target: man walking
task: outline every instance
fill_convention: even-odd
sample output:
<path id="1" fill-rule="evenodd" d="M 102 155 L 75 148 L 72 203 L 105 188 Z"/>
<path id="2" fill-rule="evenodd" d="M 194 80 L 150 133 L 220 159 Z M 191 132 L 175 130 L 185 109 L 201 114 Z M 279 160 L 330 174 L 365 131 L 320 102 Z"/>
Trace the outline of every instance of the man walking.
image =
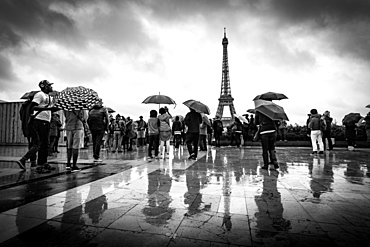
<path id="1" fill-rule="evenodd" d="M 109 123 L 108 114 L 106 108 L 103 107 L 103 103 L 100 99 L 100 102 L 94 105 L 92 110 L 89 113 L 89 114 L 87 122 L 89 126 L 92 135 L 93 147 L 93 154 L 94 162 L 103 162 L 100 158 L 100 153 L 101 147 L 103 143 L 103 138 L 106 131 L 108 131 L 108 127 Z"/>
<path id="2" fill-rule="evenodd" d="M 60 110 L 56 107 L 51 106 L 51 100 L 48 94 L 53 91 L 52 84 L 54 84 L 46 80 L 44 80 L 39 82 L 39 86 L 41 91 L 35 94 L 30 107 L 30 113 L 34 113 L 30 115 L 29 124 L 29 134 L 32 140 L 32 147 L 28 151 L 17 163 L 21 169 L 26 170 L 25 162 L 33 157 L 38 153 L 37 162 L 37 167 L 36 171 L 40 173 L 46 173 L 53 169 L 47 162 L 48 152 L 49 136 L 51 116 L 52 112 Z"/>
<path id="3" fill-rule="evenodd" d="M 190 108 L 190 112 L 186 114 L 184 121 L 185 125 L 188 127 L 186 139 L 186 142 L 189 154 L 190 155 L 188 159 L 190 159 L 197 160 L 199 136 L 200 126 L 201 122 L 202 124 L 202 119 L 201 114 Z"/>

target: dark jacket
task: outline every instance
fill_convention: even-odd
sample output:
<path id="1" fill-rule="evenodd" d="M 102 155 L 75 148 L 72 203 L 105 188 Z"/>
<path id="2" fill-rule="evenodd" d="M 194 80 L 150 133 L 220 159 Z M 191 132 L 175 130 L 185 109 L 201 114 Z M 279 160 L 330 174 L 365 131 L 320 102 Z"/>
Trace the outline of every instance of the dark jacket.
<path id="1" fill-rule="evenodd" d="M 217 135 L 221 135 L 223 131 L 223 124 L 221 120 L 219 119 L 215 119 L 213 122 L 212 127 L 214 131 L 214 134 Z"/>
<path id="2" fill-rule="evenodd" d="M 326 123 L 326 127 L 325 131 L 326 131 L 330 132 L 331 130 L 331 125 L 333 120 L 334 119 L 328 116 L 325 116 L 323 117 Z"/>
<path id="3" fill-rule="evenodd" d="M 271 119 L 265 115 L 257 111 L 255 117 L 255 125 L 260 125 L 260 133 L 261 133 L 265 131 L 277 130 L 277 125 L 276 121 L 275 121 Z"/>
<path id="4" fill-rule="evenodd" d="M 177 131 L 182 131 L 183 129 L 182 123 L 179 121 L 174 121 L 172 125 L 172 133 L 174 136 L 174 132 Z"/>
<path id="5" fill-rule="evenodd" d="M 90 130 L 99 131 L 108 131 L 109 120 L 107 111 L 104 107 L 99 105 L 95 105 L 91 111 L 90 110 L 87 122 L 89 126 Z"/>
<path id="6" fill-rule="evenodd" d="M 190 112 L 186 114 L 184 121 L 185 125 L 189 127 L 188 128 L 187 133 L 199 133 L 200 129 L 200 124 L 202 123 L 202 119 L 201 114 L 193 110 L 190 111 Z"/>

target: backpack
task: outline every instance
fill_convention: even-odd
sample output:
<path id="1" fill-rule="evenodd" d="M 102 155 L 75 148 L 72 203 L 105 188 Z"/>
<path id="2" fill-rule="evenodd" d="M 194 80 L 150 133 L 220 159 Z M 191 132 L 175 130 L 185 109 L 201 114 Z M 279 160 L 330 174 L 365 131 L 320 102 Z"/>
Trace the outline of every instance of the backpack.
<path id="1" fill-rule="evenodd" d="M 321 131 L 325 131 L 327 127 L 326 121 L 323 119 L 321 117 L 319 122 L 320 124 L 320 129 Z"/>
<path id="2" fill-rule="evenodd" d="M 29 137 L 29 132 L 28 128 L 30 116 L 31 115 L 30 112 L 31 107 L 34 96 L 37 92 L 28 97 L 28 99 L 24 102 L 22 104 L 19 111 L 20 117 L 20 119 L 22 123 L 22 130 L 23 134 L 25 137 Z"/>

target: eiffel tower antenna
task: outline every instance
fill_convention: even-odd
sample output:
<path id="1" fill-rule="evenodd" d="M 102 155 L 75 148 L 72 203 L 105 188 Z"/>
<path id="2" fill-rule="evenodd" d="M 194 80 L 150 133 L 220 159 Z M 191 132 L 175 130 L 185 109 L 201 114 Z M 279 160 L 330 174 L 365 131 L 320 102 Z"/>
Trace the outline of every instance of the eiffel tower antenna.
<path id="1" fill-rule="evenodd" d="M 231 95 L 231 91 L 229 74 L 228 55 L 227 47 L 228 45 L 228 40 L 226 36 L 226 26 L 224 29 L 224 38 L 222 39 L 223 51 L 222 73 L 221 93 L 220 95 L 218 108 L 216 113 L 216 117 L 217 116 L 221 117 L 221 120 L 226 123 L 226 122 L 229 123 L 233 121 L 235 112 L 235 108 L 233 103 L 233 99 Z M 225 106 L 229 107 L 230 111 L 231 119 L 229 118 L 223 118 L 223 111 Z"/>

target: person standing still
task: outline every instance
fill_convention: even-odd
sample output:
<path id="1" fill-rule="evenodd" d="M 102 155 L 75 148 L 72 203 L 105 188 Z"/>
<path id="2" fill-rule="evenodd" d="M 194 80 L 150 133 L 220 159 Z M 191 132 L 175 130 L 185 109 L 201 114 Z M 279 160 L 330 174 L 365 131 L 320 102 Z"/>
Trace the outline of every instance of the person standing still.
<path id="1" fill-rule="evenodd" d="M 189 155 L 188 159 L 197 160 L 199 136 L 200 126 L 201 122 L 202 124 L 202 119 L 201 114 L 190 108 L 190 112 L 187 113 L 184 120 L 185 125 L 188 127 L 186 139 L 186 144 L 188 149 Z"/>
<path id="2" fill-rule="evenodd" d="M 53 114 L 52 112 L 52 116 L 50 124 L 49 139 L 49 149 L 48 154 L 49 156 L 53 156 L 55 144 L 59 132 L 60 132 L 59 130 L 62 125 L 60 121 L 59 116 L 55 111 Z"/>
<path id="3" fill-rule="evenodd" d="M 175 119 L 175 120 L 172 125 L 172 134 L 174 137 L 174 142 L 175 150 L 178 150 L 179 147 L 181 142 L 181 137 L 183 129 L 182 123 L 180 122 L 179 117 L 180 116 L 176 116 Z"/>
<path id="4" fill-rule="evenodd" d="M 147 124 L 143 119 L 143 116 L 140 116 L 138 121 L 137 122 L 138 125 L 137 130 L 137 147 L 145 146 L 146 145 L 145 140 L 145 136 L 146 132 Z"/>
<path id="5" fill-rule="evenodd" d="M 108 130 L 109 121 L 108 114 L 106 108 L 103 107 L 103 103 L 101 100 L 100 102 L 94 105 L 92 109 L 89 113 L 87 122 L 89 126 L 91 132 L 93 144 L 93 156 L 94 162 L 103 162 L 100 158 L 100 153 L 104 135 Z"/>
<path id="6" fill-rule="evenodd" d="M 26 153 L 17 163 L 21 169 L 26 170 L 25 162 L 33 157 L 38 153 L 37 162 L 37 166 L 36 171 L 40 173 L 45 173 L 49 172 L 53 169 L 47 162 L 48 154 L 49 136 L 51 116 L 52 112 L 58 111 L 59 108 L 52 106 L 51 98 L 48 93 L 53 92 L 52 83 L 46 80 L 44 80 L 39 82 L 39 86 L 41 91 L 35 94 L 31 104 L 30 110 L 33 115 L 30 119 L 34 119 L 29 123 L 29 134 L 32 140 L 32 146 Z"/>
<path id="7" fill-rule="evenodd" d="M 164 154 L 163 155 L 163 157 L 169 156 L 170 147 L 171 133 L 172 130 L 170 124 L 170 120 L 172 117 L 170 113 L 169 114 L 168 109 L 169 108 L 165 107 L 159 109 L 159 114 L 158 118 L 160 121 L 159 133 L 160 143 L 160 155 Z"/>
<path id="8" fill-rule="evenodd" d="M 65 126 L 67 138 L 67 144 L 66 142 L 67 152 L 67 164 L 66 169 L 75 172 L 82 170 L 77 166 L 77 162 L 80 148 L 83 146 L 84 140 L 84 127 L 83 122 L 85 121 L 84 110 L 72 111 L 68 111 L 64 110 L 65 120 Z M 70 164 L 72 159 L 72 165 Z"/>
<path id="9" fill-rule="evenodd" d="M 216 147 L 220 147 L 220 142 L 223 131 L 223 124 L 219 116 L 216 116 L 215 121 L 214 119 L 213 124 L 212 126 L 214 131 L 215 145 Z"/>
<path id="10" fill-rule="evenodd" d="M 329 111 L 325 111 L 323 115 L 323 119 L 325 120 L 326 124 L 326 128 L 323 132 L 323 140 L 324 150 L 333 150 L 333 145 L 331 137 L 331 127 L 333 119 L 330 117 L 330 113 Z M 328 142 L 328 147 L 326 147 L 326 139 Z"/>
<path id="11" fill-rule="evenodd" d="M 148 160 L 153 159 L 152 152 L 153 148 L 154 150 L 155 158 L 158 159 L 159 147 L 159 125 L 160 125 L 158 117 L 157 119 L 157 114 L 158 114 L 156 110 L 151 110 L 150 113 L 150 117 L 148 120 L 148 131 L 149 139 L 148 156 Z"/>
<path id="12" fill-rule="evenodd" d="M 312 109 L 310 112 L 311 116 L 310 115 L 310 120 L 308 126 L 308 127 L 310 130 L 311 142 L 313 151 L 312 154 L 314 155 L 318 154 L 317 149 L 318 151 L 317 144 L 319 145 L 319 154 L 323 154 L 324 148 L 322 139 L 322 135 L 320 127 L 320 121 L 324 121 L 321 119 L 321 115 L 319 114 L 318 113 L 316 109 Z"/>

